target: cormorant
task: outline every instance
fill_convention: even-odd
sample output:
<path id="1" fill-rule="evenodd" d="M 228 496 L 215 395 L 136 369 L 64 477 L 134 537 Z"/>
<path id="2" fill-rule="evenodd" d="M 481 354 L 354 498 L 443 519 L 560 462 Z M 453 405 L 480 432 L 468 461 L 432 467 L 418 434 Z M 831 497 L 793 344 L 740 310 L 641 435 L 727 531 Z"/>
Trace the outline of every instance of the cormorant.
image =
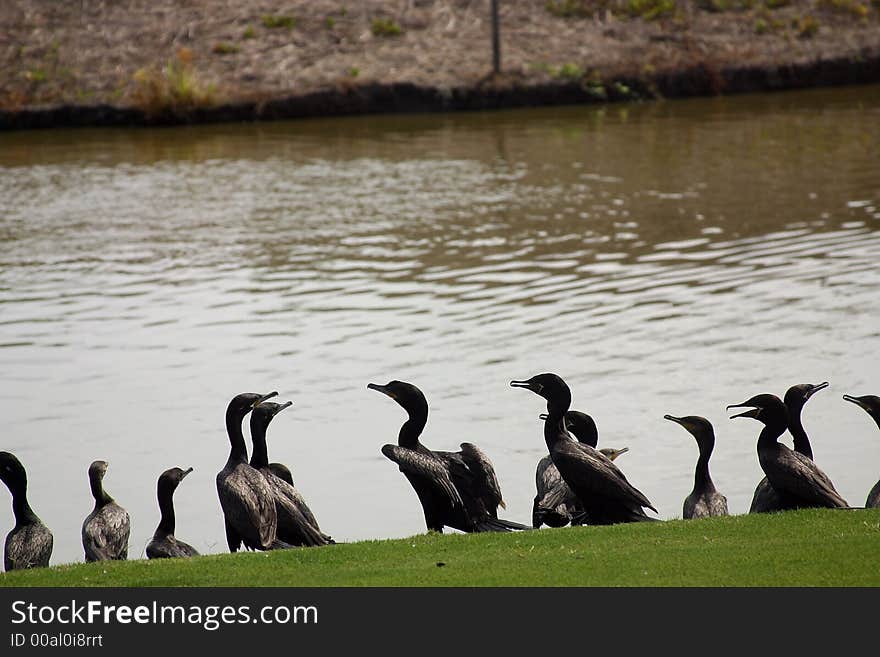
<path id="1" fill-rule="evenodd" d="M 5 451 L 0 453 L 0 478 L 8 488 L 12 496 L 12 508 L 16 523 L 6 537 L 4 555 L 4 567 L 6 571 L 48 566 L 53 547 L 53 535 L 32 510 L 27 500 L 27 478 L 25 469 L 15 455 Z"/>
<path id="2" fill-rule="evenodd" d="M 688 519 L 728 515 L 727 498 L 716 489 L 710 475 L 709 468 L 709 461 L 715 445 L 715 438 L 713 426 L 706 418 L 699 416 L 676 417 L 668 414 L 663 417 L 682 426 L 695 438 L 699 449 L 699 456 L 695 469 L 694 487 L 692 491 L 686 498 L 683 505 L 683 518 Z"/>
<path id="3" fill-rule="evenodd" d="M 773 394 L 762 394 L 753 397 L 745 402 L 728 406 L 728 408 L 746 407 L 751 408 L 730 418 L 747 417 L 759 420 L 765 425 L 758 438 L 757 451 L 760 464 L 771 485 L 781 496 L 789 498 L 800 507 L 850 508 L 845 500 L 838 494 L 831 481 L 816 465 L 811 459 L 779 443 L 778 439 L 788 427 L 788 414 L 785 404 Z"/>
<path id="4" fill-rule="evenodd" d="M 174 535 L 175 529 L 175 515 L 173 503 L 173 495 L 180 482 L 194 469 L 191 467 L 185 470 L 175 467 L 164 471 L 157 480 L 157 497 L 161 515 L 160 523 L 146 549 L 148 559 L 198 556 L 198 552 L 195 548 L 182 541 L 178 540 Z"/>
<path id="5" fill-rule="evenodd" d="M 785 393 L 784 400 L 789 415 L 789 431 L 793 438 L 794 450 L 811 459 L 813 454 L 809 439 L 802 425 L 801 414 L 804 406 L 813 394 L 827 387 L 829 382 L 824 382 L 817 384 L 798 384 L 790 387 Z M 766 477 L 759 482 L 754 493 L 749 513 L 759 513 L 793 509 L 798 508 L 795 501 L 779 495 L 770 484 Z"/>
<path id="6" fill-rule="evenodd" d="M 568 386 L 559 376 L 546 372 L 522 381 L 515 380 L 510 382 L 511 387 L 526 388 L 547 400 L 548 415 L 544 427 L 544 434 L 551 458 L 563 478 L 582 504 L 589 524 L 609 524 L 655 520 L 645 514 L 642 508 L 646 507 L 656 511 L 644 494 L 631 485 L 611 460 L 590 446 L 572 440 L 565 426 L 565 415 L 571 403 L 571 394 Z"/>
<path id="7" fill-rule="evenodd" d="M 91 491 L 95 501 L 95 508 L 85 519 L 82 526 L 82 540 L 86 562 L 106 560 L 127 560 L 128 544 L 130 533 L 130 518 L 128 512 L 118 504 L 103 488 L 102 481 L 108 467 L 107 461 L 96 460 L 90 466 L 88 471 Z"/>
<path id="8" fill-rule="evenodd" d="M 880 397 L 873 395 L 856 396 L 844 395 L 843 399 L 855 404 L 867 412 L 870 417 L 875 421 L 880 429 Z M 866 508 L 880 508 L 880 480 L 872 488 L 869 493 L 865 505 Z"/>
<path id="9" fill-rule="evenodd" d="M 246 447 L 241 427 L 242 419 L 257 405 L 279 393 L 272 392 L 265 395 L 253 393 L 243 393 L 236 396 L 229 402 L 226 412 L 226 426 L 231 448 L 227 462 L 216 478 L 218 495 L 224 515 L 227 543 L 231 552 L 236 552 L 242 544 L 251 550 L 265 550 L 288 547 L 277 539 L 277 517 L 272 490 L 263 475 L 248 464 Z"/>
<path id="10" fill-rule="evenodd" d="M 290 469 L 284 464 L 276 462 L 269 463 L 269 469 L 278 477 L 292 486 L 295 486 Z"/>
<path id="11" fill-rule="evenodd" d="M 497 518 L 497 507 L 504 505 L 494 470 L 487 456 L 472 443 L 462 443 L 460 452 L 432 451 L 419 442 L 419 438 L 427 422 L 428 405 L 423 393 L 413 384 L 394 380 L 385 385 L 370 383 L 367 388 L 380 392 L 394 399 L 408 414 L 408 420 L 401 426 L 397 445 L 385 444 L 381 450 L 385 456 L 396 463 L 412 485 L 421 503 L 424 513 L 427 529 L 441 532 L 446 525 L 465 532 L 506 531 L 531 528 L 521 524 Z"/>
<path id="12" fill-rule="evenodd" d="M 543 524 L 553 527 L 562 527 L 570 522 L 574 525 L 581 524 L 586 520 L 583 509 L 578 499 L 565 482 L 548 454 L 539 461 L 536 470 L 536 487 L 537 493 L 534 499 L 532 518 L 534 528 L 538 528 Z M 598 441 L 598 433 L 593 417 L 580 411 L 569 410 L 564 417 L 567 430 L 580 442 L 596 448 Z M 613 461 L 629 449 L 625 447 L 621 449 L 603 448 L 598 450 Z M 540 414 L 538 419 L 547 420 L 547 414 Z"/>
<path id="13" fill-rule="evenodd" d="M 331 537 L 321 532 L 318 523 L 302 496 L 291 483 L 276 475 L 269 463 L 267 454 L 266 433 L 268 425 L 279 412 L 292 405 L 292 401 L 281 404 L 270 402 L 262 402 L 255 407 L 251 415 L 250 425 L 253 444 L 253 452 L 250 465 L 261 473 L 269 485 L 272 492 L 278 520 L 277 531 L 278 539 L 292 546 L 319 546 L 335 543 Z"/>

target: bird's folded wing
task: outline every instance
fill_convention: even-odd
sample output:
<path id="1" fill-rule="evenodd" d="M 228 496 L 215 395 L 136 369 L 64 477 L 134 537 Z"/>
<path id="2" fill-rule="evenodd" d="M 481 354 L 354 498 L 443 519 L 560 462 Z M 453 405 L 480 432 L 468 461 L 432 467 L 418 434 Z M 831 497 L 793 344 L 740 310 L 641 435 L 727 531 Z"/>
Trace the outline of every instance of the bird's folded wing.
<path id="1" fill-rule="evenodd" d="M 477 478 L 481 486 L 488 494 L 487 504 L 495 504 L 507 508 L 503 500 L 498 481 L 492 464 L 488 456 L 473 443 L 461 443 L 461 456 L 465 463 Z"/>
<path id="2" fill-rule="evenodd" d="M 836 490 L 829 477 L 809 458 L 795 451 L 787 450 L 784 458 L 778 462 L 783 466 L 774 470 L 771 484 L 784 491 L 790 492 L 802 498 L 821 500 L 830 506 L 845 507 L 849 506 Z"/>
<path id="3" fill-rule="evenodd" d="M 462 506 L 463 503 L 459 494 L 451 479 L 446 465 L 439 459 L 429 455 L 396 445 L 386 444 L 380 449 L 386 457 L 398 464 L 400 470 L 407 474 L 420 477 L 433 483 L 450 502 L 452 506 Z"/>
<path id="4" fill-rule="evenodd" d="M 581 443 L 567 442 L 559 449 L 553 451 L 553 460 L 563 477 L 570 486 L 589 490 L 599 495 L 613 497 L 631 505 L 649 508 L 656 511 L 646 496 L 629 483 L 617 467 L 606 457 L 590 447 Z"/>

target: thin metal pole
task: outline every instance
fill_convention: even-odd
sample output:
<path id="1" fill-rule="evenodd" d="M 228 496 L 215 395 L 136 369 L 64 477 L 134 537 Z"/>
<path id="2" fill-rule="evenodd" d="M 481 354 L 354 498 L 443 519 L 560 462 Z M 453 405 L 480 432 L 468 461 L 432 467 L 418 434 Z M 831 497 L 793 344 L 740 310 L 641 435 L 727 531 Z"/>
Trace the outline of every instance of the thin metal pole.
<path id="1" fill-rule="evenodd" d="M 498 9 L 498 0 L 491 0 L 492 41 L 493 55 L 493 69 L 495 74 L 500 73 L 501 65 L 500 42 L 500 35 Z"/>

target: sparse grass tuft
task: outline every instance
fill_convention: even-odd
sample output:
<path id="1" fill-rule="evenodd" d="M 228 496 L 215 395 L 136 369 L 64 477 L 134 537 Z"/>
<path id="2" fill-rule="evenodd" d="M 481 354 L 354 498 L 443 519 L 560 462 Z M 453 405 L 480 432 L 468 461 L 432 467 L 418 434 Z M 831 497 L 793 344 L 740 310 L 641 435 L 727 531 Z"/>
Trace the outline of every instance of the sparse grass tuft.
<path id="1" fill-rule="evenodd" d="M 212 48 L 213 53 L 222 55 L 238 53 L 240 51 L 240 47 L 234 44 L 223 42 L 219 42 L 214 44 Z"/>
<path id="2" fill-rule="evenodd" d="M 277 15 L 267 14 L 262 17 L 261 21 L 264 27 L 272 29 L 280 28 L 291 29 L 295 26 L 296 21 L 294 17 L 287 15 Z"/>
<path id="3" fill-rule="evenodd" d="M 178 52 L 176 58 L 171 60 L 161 69 L 150 67 L 139 69 L 134 76 L 135 88 L 131 95 L 132 102 L 149 114 L 190 110 L 196 108 L 214 105 L 217 101 L 216 87 L 203 81 L 193 67 L 191 50 L 182 47 Z"/>
<path id="4" fill-rule="evenodd" d="M 584 70 L 577 65 L 572 63 L 566 63 L 549 71 L 552 77 L 559 79 L 574 81 L 580 80 L 585 74 Z"/>
<path id="5" fill-rule="evenodd" d="M 252 39 L 256 37 L 256 32 L 253 26 L 249 25 L 244 31 L 242 35 L 242 39 Z"/>
<path id="6" fill-rule="evenodd" d="M 869 9 L 868 5 L 858 0 L 818 0 L 817 5 L 818 8 L 837 13 L 846 14 L 863 19 L 867 17 L 869 13 Z"/>
<path id="7" fill-rule="evenodd" d="M 371 29 L 373 35 L 379 37 L 394 37 L 402 34 L 402 29 L 397 23 L 397 22 L 390 18 L 383 18 L 377 17 L 372 20 Z"/>
<path id="8" fill-rule="evenodd" d="M 594 5 L 599 3 L 592 3 L 587 0 L 547 0 L 545 7 L 548 12 L 555 16 L 562 18 L 592 18 L 598 9 Z"/>
<path id="9" fill-rule="evenodd" d="M 675 0 L 628 0 L 625 12 L 632 17 L 639 17 L 649 21 L 655 20 L 662 17 L 671 15 L 675 12 L 676 8 Z"/>
<path id="10" fill-rule="evenodd" d="M 792 25 L 798 37 L 798 38 L 807 39 L 811 38 L 818 33 L 820 25 L 818 20 L 816 20 L 812 15 L 808 15 L 793 20 Z"/>

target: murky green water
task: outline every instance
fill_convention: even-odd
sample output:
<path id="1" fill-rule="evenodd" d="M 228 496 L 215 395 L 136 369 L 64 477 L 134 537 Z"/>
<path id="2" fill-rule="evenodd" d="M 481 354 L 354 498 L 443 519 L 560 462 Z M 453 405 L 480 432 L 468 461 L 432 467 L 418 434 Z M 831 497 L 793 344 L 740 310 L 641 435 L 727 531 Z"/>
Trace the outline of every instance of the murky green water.
<path id="1" fill-rule="evenodd" d="M 735 513 L 745 512 L 761 474 L 755 451 L 758 423 L 728 420 L 723 407 L 759 392 L 782 394 L 791 383 L 830 381 L 803 414 L 817 460 L 851 504 L 860 504 L 880 474 L 880 434 L 865 413 L 840 399 L 842 394 L 880 393 L 880 90 L 877 86 L 603 108 L 561 108 L 468 115 L 376 117 L 174 129 L 50 131 L 0 135 L 0 368 L 4 434 L 0 447 L 17 454 L 30 472 L 32 506 L 56 534 L 53 563 L 81 559 L 80 524 L 92 505 L 85 471 L 94 458 L 110 461 L 105 487 L 133 514 L 131 556 L 140 556 L 158 521 L 154 481 L 171 465 L 196 468 L 177 493 L 178 536 L 205 552 L 226 550 L 214 479 L 229 452 L 222 419 L 226 403 L 236 392 L 276 390 L 296 403 L 270 426 L 270 459 L 286 462 L 324 529 L 338 540 L 409 535 L 425 530 L 419 503 L 403 476 L 378 450 L 395 439 L 404 413 L 393 401 L 366 389 L 366 383 L 402 379 L 422 387 L 432 407 L 424 443 L 441 450 L 474 441 L 493 457 L 512 520 L 529 521 L 536 463 L 544 452 L 537 396 L 507 387 L 508 380 L 556 370 L 573 388 L 574 406 L 595 416 L 602 445 L 631 447 L 618 464 L 666 518 L 678 516 L 691 487 L 697 445 L 680 427 L 662 420 L 663 413 L 705 415 L 717 426 L 712 475 Z M 7 494 L 0 494 L 0 530 L 13 525 Z"/>

